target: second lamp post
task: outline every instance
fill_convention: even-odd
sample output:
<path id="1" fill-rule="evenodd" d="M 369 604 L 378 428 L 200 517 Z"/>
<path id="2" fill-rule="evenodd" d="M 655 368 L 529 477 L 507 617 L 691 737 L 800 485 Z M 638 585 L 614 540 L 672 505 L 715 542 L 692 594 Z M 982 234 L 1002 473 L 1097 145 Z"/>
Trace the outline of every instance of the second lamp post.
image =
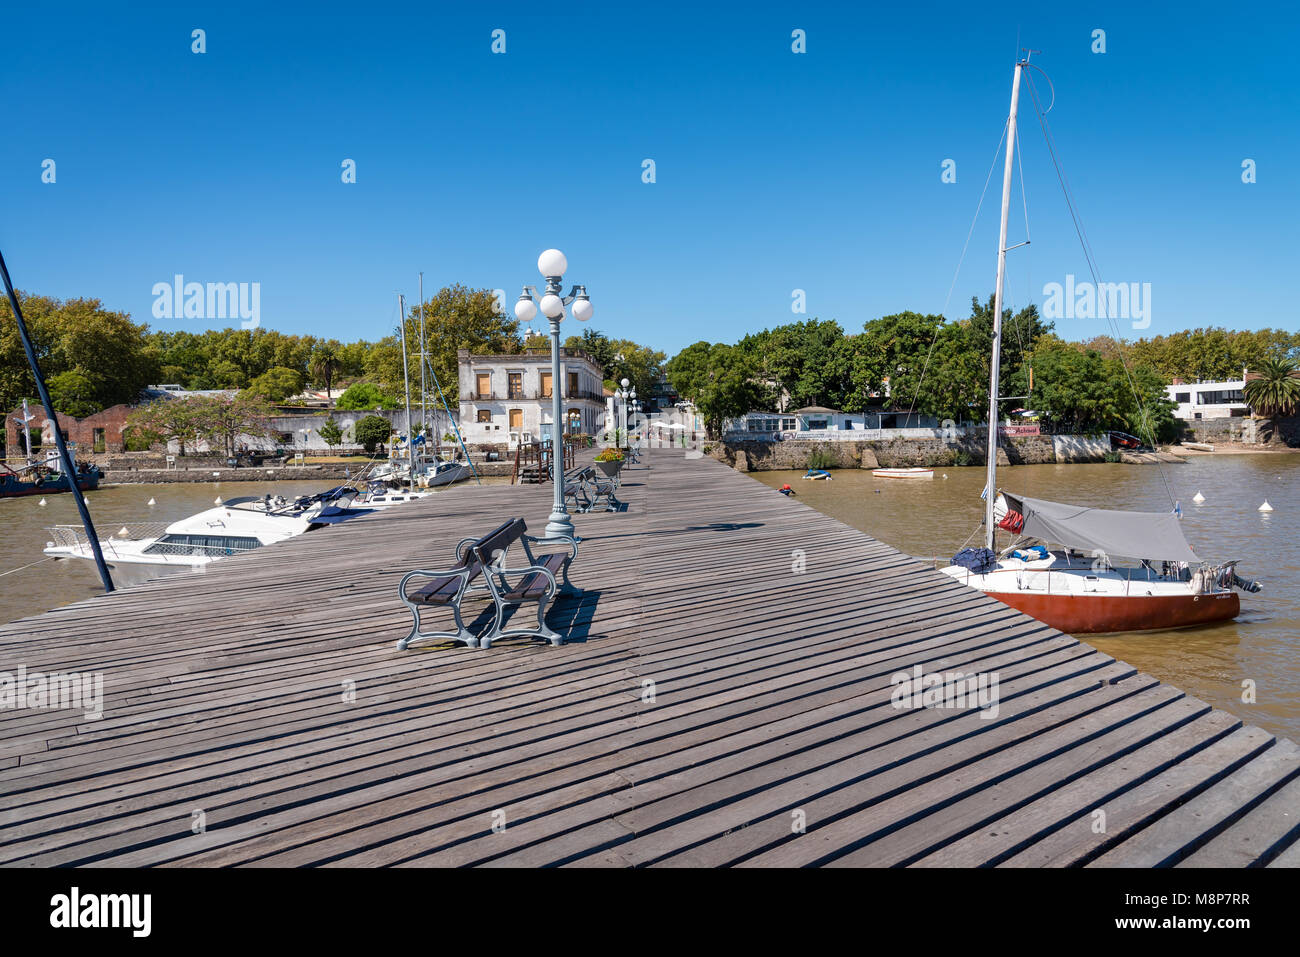
<path id="1" fill-rule="evenodd" d="M 621 403 L 621 430 L 623 434 L 623 448 L 630 448 L 630 427 L 632 415 L 639 412 L 640 406 L 635 388 L 629 388 L 630 382 L 626 377 L 620 380 L 620 388 L 615 391 L 615 396 Z"/>

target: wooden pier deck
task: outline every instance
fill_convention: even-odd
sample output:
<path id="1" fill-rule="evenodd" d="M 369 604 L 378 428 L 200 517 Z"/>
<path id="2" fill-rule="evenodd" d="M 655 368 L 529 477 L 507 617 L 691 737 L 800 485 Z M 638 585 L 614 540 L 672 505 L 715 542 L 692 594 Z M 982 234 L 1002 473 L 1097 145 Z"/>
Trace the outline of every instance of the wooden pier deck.
<path id="1" fill-rule="evenodd" d="M 549 622 L 577 639 L 559 648 L 507 640 L 487 651 L 432 646 L 396 652 L 410 616 L 394 595 L 401 574 L 416 567 L 446 567 L 454 542 L 521 513 L 538 532 L 549 509 L 550 487 L 466 487 L 213 565 L 206 573 L 171 578 L 0 626 L 0 672 L 104 672 L 104 717 L 59 710 L 0 710 L 0 865 L 117 865 L 1019 866 L 1292 865 L 1300 862 L 1300 749 L 937 574 L 879 542 L 712 461 L 661 449 L 625 476 L 626 512 L 575 516 L 583 542 L 572 576 L 585 593 L 556 607 Z M 928 671 L 997 672 L 1001 699 L 996 720 L 975 709 L 894 708 L 890 676 L 918 665 Z"/>

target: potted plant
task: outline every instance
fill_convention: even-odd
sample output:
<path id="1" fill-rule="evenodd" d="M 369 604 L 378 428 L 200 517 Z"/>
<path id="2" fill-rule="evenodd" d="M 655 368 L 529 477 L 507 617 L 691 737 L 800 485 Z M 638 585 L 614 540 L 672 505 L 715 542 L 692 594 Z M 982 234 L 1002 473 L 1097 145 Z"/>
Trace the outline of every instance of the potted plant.
<path id="1" fill-rule="evenodd" d="M 622 450 L 610 447 L 603 450 L 595 456 L 594 463 L 608 478 L 616 478 L 625 463 L 625 457 Z"/>

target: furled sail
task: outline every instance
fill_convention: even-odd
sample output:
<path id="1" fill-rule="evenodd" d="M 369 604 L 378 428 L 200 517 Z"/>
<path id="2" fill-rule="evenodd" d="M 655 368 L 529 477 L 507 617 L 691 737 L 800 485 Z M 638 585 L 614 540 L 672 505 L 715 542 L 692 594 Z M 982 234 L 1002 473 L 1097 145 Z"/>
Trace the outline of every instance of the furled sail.
<path id="1" fill-rule="evenodd" d="M 1200 562 L 1183 535 L 1178 516 L 1172 512 L 1145 512 L 1110 510 L 1047 501 L 1001 493 L 995 505 L 995 519 L 999 528 L 1029 537 L 1093 553 L 1132 558 L 1196 563 Z"/>

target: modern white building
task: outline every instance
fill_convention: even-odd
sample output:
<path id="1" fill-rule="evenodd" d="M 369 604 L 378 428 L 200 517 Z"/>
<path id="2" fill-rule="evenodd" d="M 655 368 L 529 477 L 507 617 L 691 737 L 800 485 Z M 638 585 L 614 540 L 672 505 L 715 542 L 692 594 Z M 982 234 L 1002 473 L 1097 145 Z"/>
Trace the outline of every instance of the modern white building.
<path id="1" fill-rule="evenodd" d="M 1243 369 L 1243 379 L 1186 383 L 1176 379 L 1166 390 L 1167 397 L 1178 405 L 1172 414 L 1177 418 L 1187 420 L 1239 417 L 1250 415 L 1250 409 L 1244 398 L 1245 374 Z"/>
<path id="2" fill-rule="evenodd" d="M 750 412 L 729 424 L 728 432 L 752 434 L 757 437 L 779 433 L 795 433 L 801 436 L 814 437 L 819 433 L 835 433 L 903 428 L 935 428 L 940 423 L 933 417 L 916 413 L 881 411 L 850 413 L 818 406 L 812 406 L 788 412 Z"/>
<path id="3" fill-rule="evenodd" d="M 553 430 L 552 409 L 552 364 L 549 352 L 529 352 L 507 355 L 475 355 L 460 349 L 458 356 L 459 399 L 459 424 L 466 443 L 499 443 L 511 446 L 550 438 Z M 602 370 L 584 352 L 562 349 L 560 358 L 565 432 L 592 435 L 602 429 L 605 411 Z"/>

